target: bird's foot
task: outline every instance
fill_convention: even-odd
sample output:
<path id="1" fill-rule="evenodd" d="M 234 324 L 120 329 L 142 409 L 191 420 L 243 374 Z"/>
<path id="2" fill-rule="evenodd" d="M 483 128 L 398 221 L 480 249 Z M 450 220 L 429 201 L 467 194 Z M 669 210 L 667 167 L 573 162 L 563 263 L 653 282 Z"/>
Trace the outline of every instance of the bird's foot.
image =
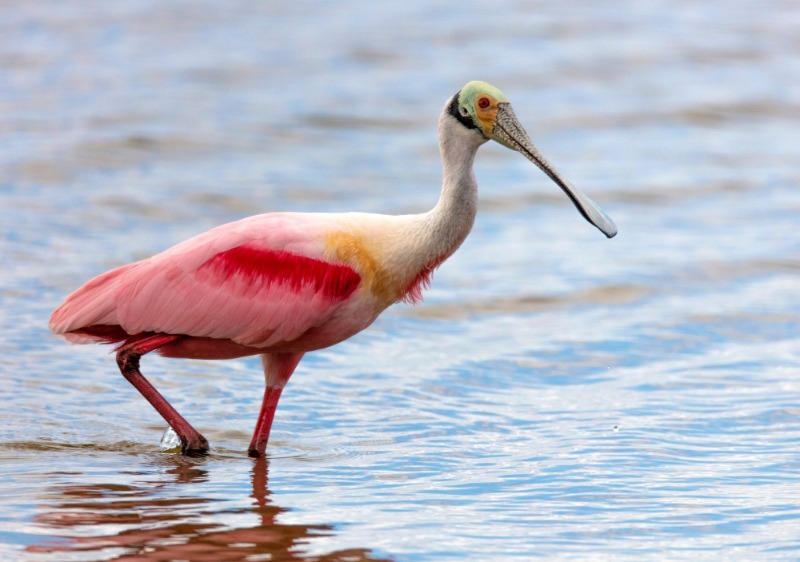
<path id="1" fill-rule="evenodd" d="M 203 436 L 198 433 L 197 435 L 190 438 L 181 437 L 181 452 L 183 455 L 192 457 L 205 456 L 209 450 L 209 445 L 207 440 Z"/>
<path id="2" fill-rule="evenodd" d="M 194 430 L 187 435 L 179 436 L 171 426 L 168 425 L 161 439 L 160 448 L 162 452 L 171 452 L 175 453 L 179 451 L 181 454 L 189 456 L 200 456 L 206 454 L 209 448 L 207 440 L 200 434 Z"/>
<path id="3" fill-rule="evenodd" d="M 248 456 L 252 458 L 260 458 L 266 456 L 266 447 L 267 443 L 265 439 L 263 442 L 252 442 L 248 450 Z"/>
<path id="4" fill-rule="evenodd" d="M 248 456 L 252 458 L 261 458 L 265 456 L 263 452 L 259 452 L 258 450 L 254 449 L 249 449 L 248 452 Z"/>

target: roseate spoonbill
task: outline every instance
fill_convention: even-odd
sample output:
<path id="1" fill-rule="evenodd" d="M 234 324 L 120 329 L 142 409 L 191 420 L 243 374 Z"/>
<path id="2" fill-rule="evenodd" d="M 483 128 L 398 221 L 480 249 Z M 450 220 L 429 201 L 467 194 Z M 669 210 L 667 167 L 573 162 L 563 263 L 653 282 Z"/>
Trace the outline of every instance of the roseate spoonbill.
<path id="1" fill-rule="evenodd" d="M 401 300 L 417 303 L 431 279 L 432 272 L 460 246 L 472 228 L 477 208 L 477 185 L 472 168 L 477 149 L 490 139 L 519 152 L 534 163 L 563 190 L 586 219 L 610 238 L 618 232 L 613 222 L 589 198 L 563 178 L 537 150 L 515 116 L 508 100 L 498 89 L 484 82 L 471 81 L 446 103 L 438 123 L 439 146 L 443 164 L 443 179 L 439 201 L 427 213 L 398 216 L 358 213 L 315 214 L 305 213 L 277 213 L 257 215 L 211 229 L 148 259 L 126 265 L 97 276 L 71 294 L 51 316 L 50 329 L 73 343 L 115 343 L 117 363 L 124 377 L 150 402 L 177 434 L 184 454 L 203 454 L 209 444 L 139 372 L 140 356 L 152 351 L 174 358 L 225 359 L 261 354 L 266 387 L 249 450 L 250 456 L 263 456 L 280 394 L 305 352 L 332 346 L 367 328 L 384 309 Z"/>

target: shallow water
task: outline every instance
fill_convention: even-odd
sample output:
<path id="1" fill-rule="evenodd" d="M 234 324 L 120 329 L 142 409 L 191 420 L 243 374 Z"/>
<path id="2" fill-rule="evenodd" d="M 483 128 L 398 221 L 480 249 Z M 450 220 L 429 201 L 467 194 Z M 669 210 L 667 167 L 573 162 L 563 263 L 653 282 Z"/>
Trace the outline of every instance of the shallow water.
<path id="1" fill-rule="evenodd" d="M 462 560 L 591 559 L 796 560 L 800 555 L 800 254 L 797 132 L 800 114 L 800 10 L 794 3 L 654 2 L 614 6 L 588 2 L 530 3 L 506 1 L 482 4 L 320 2 L 294 7 L 272 2 L 36 2 L 5 6 L 0 21 L 0 225 L 0 323 L 0 556 L 13 560 Z M 216 224 L 271 210 L 417 212 L 433 206 L 441 179 L 434 124 L 444 101 L 469 79 L 486 79 L 503 89 L 541 150 L 615 219 L 621 234 L 610 241 L 584 222 L 554 185 L 525 159 L 499 146 L 482 147 L 476 163 L 482 209 L 467 243 L 439 270 L 422 306 L 396 305 L 359 337 L 305 358 L 280 401 L 266 462 L 245 457 L 263 385 L 257 358 L 214 363 L 145 358 L 142 369 L 213 444 L 206 458 L 186 458 L 158 451 L 164 423 L 119 375 L 106 347 L 70 347 L 48 334 L 47 317 L 69 291 L 108 268 L 147 256 Z"/>

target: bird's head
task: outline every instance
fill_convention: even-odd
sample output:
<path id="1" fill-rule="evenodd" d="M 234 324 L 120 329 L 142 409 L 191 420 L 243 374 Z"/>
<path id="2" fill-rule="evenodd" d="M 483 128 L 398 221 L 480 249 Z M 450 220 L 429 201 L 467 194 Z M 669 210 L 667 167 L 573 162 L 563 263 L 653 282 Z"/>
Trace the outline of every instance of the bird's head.
<path id="1" fill-rule="evenodd" d="M 590 198 L 567 181 L 544 157 L 534 145 L 514 114 L 509 101 L 501 91 L 488 83 L 480 81 L 470 81 L 452 99 L 447 109 L 451 116 L 458 120 L 464 127 L 474 130 L 486 139 L 495 141 L 504 146 L 521 153 L 540 168 L 546 174 L 567 194 L 581 214 L 609 238 L 616 235 L 617 229 L 614 223 Z"/>

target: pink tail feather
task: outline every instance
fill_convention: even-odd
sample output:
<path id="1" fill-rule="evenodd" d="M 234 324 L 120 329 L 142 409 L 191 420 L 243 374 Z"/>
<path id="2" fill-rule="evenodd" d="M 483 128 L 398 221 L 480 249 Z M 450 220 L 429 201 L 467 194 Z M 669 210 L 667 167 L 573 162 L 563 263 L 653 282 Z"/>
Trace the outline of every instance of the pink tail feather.
<path id="1" fill-rule="evenodd" d="M 48 325 L 54 334 L 62 336 L 71 343 L 114 343 L 124 340 L 129 336 L 116 322 L 116 300 L 114 296 L 117 290 L 119 278 L 136 263 L 125 265 L 97 276 L 68 296 L 62 304 L 53 312 Z"/>

